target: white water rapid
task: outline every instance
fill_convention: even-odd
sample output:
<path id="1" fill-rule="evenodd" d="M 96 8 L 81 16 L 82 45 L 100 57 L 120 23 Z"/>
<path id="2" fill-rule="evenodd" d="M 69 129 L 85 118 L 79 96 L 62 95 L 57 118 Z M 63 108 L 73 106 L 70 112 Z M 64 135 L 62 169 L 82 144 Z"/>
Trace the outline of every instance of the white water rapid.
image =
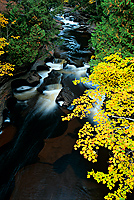
<path id="1" fill-rule="evenodd" d="M 62 85 L 60 84 L 51 84 L 53 85 L 48 85 L 46 90 L 44 91 L 42 95 L 40 95 L 36 104 L 37 112 L 43 113 L 43 115 L 47 115 L 48 113 L 53 111 L 55 107 L 56 108 L 58 106 L 55 101 L 56 101 L 56 97 L 57 97 L 62 88 Z"/>

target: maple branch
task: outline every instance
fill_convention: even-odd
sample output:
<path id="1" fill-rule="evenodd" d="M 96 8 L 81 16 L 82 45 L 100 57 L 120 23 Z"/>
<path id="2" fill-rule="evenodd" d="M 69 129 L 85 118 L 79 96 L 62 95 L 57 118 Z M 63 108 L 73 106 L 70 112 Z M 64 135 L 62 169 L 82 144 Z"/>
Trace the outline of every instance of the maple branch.
<path id="1" fill-rule="evenodd" d="M 134 119 L 129 118 L 125 117 L 113 116 L 107 115 L 110 117 L 116 118 L 125 119 L 132 121 L 134 121 Z"/>
<path id="2" fill-rule="evenodd" d="M 134 150 L 130 151 L 125 154 L 127 155 L 131 153 L 134 152 Z"/>

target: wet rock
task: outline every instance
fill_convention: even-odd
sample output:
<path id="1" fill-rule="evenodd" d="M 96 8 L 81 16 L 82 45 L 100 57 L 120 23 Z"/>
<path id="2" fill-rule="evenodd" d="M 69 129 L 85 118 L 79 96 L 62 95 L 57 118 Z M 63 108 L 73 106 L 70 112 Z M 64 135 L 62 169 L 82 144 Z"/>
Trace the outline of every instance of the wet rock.
<path id="1" fill-rule="evenodd" d="M 85 23 L 83 22 L 78 23 L 81 25 L 85 25 Z"/>
<path id="2" fill-rule="evenodd" d="M 47 57 L 44 61 L 45 63 L 49 62 L 53 62 L 54 58 L 54 56 L 49 56 L 51 57 Z"/>
<path id="3" fill-rule="evenodd" d="M 67 57 L 71 58 L 72 60 L 76 59 L 79 60 L 83 60 L 85 63 L 88 62 L 93 54 L 93 52 L 89 50 L 80 50 L 76 52 L 72 52 L 72 54 Z"/>
<path id="4" fill-rule="evenodd" d="M 83 24 L 76 30 L 81 33 L 86 33 L 91 34 L 93 31 L 94 33 L 95 27 L 91 25 L 83 25 Z"/>
<path id="5" fill-rule="evenodd" d="M 44 64 L 45 65 L 38 65 L 37 67 L 37 71 L 41 71 L 45 70 L 49 71 L 50 67 L 48 65 Z"/>
<path id="6" fill-rule="evenodd" d="M 64 106 L 68 107 L 71 103 L 75 97 L 74 93 L 71 91 L 69 87 L 65 86 L 60 92 L 56 99 L 56 102 L 61 105 Z"/>
<path id="7" fill-rule="evenodd" d="M 11 82 L 11 86 L 12 90 L 16 90 L 15 89 L 20 87 L 23 86 L 29 86 L 29 84 L 26 79 L 16 79 Z"/>
<path id="8" fill-rule="evenodd" d="M 87 26 L 83 25 L 84 26 L 80 26 L 77 30 L 77 31 L 82 32 L 86 32 L 87 30 Z"/>
<path id="9" fill-rule="evenodd" d="M 16 106 L 17 100 L 15 97 L 11 97 L 7 99 L 6 104 L 7 107 L 9 111 L 15 110 L 14 109 L 15 104 Z"/>
<path id="10" fill-rule="evenodd" d="M 74 65 L 78 67 L 80 67 L 84 66 L 84 62 L 88 62 L 90 59 L 90 58 L 93 54 L 94 53 L 89 50 L 83 50 L 85 51 L 80 50 L 75 52 L 71 52 L 62 50 L 59 49 L 61 48 L 56 48 L 55 52 L 54 54 L 56 58 L 64 59 L 67 60 L 67 63 L 70 64 Z"/>
<path id="11" fill-rule="evenodd" d="M 0 79 L 0 86 L 4 85 L 4 83 L 8 82 L 11 77 L 7 75 L 3 75 L 5 76 L 1 76 Z"/>
<path id="12" fill-rule="evenodd" d="M 77 29 L 78 32 L 85 33 L 89 33 L 90 34 L 95 31 L 96 24 L 95 26 L 94 22 L 91 26 L 91 24 L 86 24 L 82 21 L 83 22 L 79 22 L 81 26 Z"/>
<path id="13" fill-rule="evenodd" d="M 68 52 L 60 49 L 61 48 L 57 47 L 56 46 L 54 54 L 55 58 L 66 59 L 67 59 L 68 55 Z"/>
<path id="14" fill-rule="evenodd" d="M 37 76 L 37 80 L 35 76 L 35 80 L 34 78 L 30 80 L 31 82 L 31 83 L 29 82 L 25 79 L 17 79 L 11 82 L 11 86 L 14 97 L 18 99 L 19 100 L 25 100 L 30 98 L 37 93 L 36 88 L 33 86 L 36 86 L 39 82 L 39 80 Z M 27 93 L 28 92 L 30 93 Z"/>
<path id="15" fill-rule="evenodd" d="M 107 191 L 105 185 L 99 184 L 91 179 L 87 179 L 87 171 L 91 171 L 92 167 L 91 163 L 87 160 L 83 158 L 78 151 L 74 151 L 73 148 L 76 139 L 71 138 L 69 135 L 65 134 L 64 135 L 53 139 L 46 140 L 46 143 L 39 155 L 40 159 L 40 163 L 36 163 L 25 167 L 18 172 L 15 179 L 15 188 L 10 199 L 11 200 L 23 200 L 27 199 L 32 200 L 44 200 L 44 199 L 48 200 L 52 199 L 53 200 L 60 200 L 58 199 L 67 200 L 77 199 L 82 200 L 90 200 L 88 199 L 97 200 L 104 200 L 104 195 Z M 72 123 L 69 128 L 73 133 L 76 126 L 76 123 Z M 77 123 L 78 127 L 81 125 Z"/>
<path id="16" fill-rule="evenodd" d="M 70 12 L 65 10 L 64 13 L 64 18 L 67 17 L 71 16 L 70 15 Z"/>
<path id="17" fill-rule="evenodd" d="M 84 60 L 82 59 L 77 59 L 67 58 L 67 63 L 73 65 L 75 65 L 77 67 L 83 67 L 84 65 Z"/>
<path id="18" fill-rule="evenodd" d="M 81 23 L 79 22 L 83 22 L 86 23 L 87 19 L 88 18 L 85 18 L 79 14 L 76 13 L 75 15 L 74 13 L 75 21 Z"/>
<path id="19" fill-rule="evenodd" d="M 2 129 L 3 129 L 9 125 L 11 123 L 10 114 L 9 110 L 6 108 L 3 110 L 3 114 L 2 112 L 3 116 Z"/>
<path id="20" fill-rule="evenodd" d="M 26 80 L 30 86 L 34 87 L 40 83 L 41 76 L 38 74 L 36 70 L 31 70 L 29 73 L 29 74 Z"/>
<path id="21" fill-rule="evenodd" d="M 44 90 L 45 90 L 47 85 L 54 84 L 56 84 L 60 82 L 61 77 L 61 73 L 57 72 L 56 70 L 52 70 L 48 75 L 48 77 L 44 78 L 44 80 L 42 84 L 41 83 L 40 87 L 36 88 L 38 89 L 36 90 L 42 94 Z"/>
<path id="22" fill-rule="evenodd" d="M 64 64 L 63 62 L 63 69 L 66 69 L 67 63 L 66 61 Z"/>
<path id="23" fill-rule="evenodd" d="M 63 51 L 60 55 L 59 58 L 67 60 L 68 56 L 68 52 L 64 51 L 66 52 Z"/>
<path id="24" fill-rule="evenodd" d="M 64 59 L 54 58 L 54 63 L 59 64 L 63 63 L 63 64 L 68 62 Z"/>

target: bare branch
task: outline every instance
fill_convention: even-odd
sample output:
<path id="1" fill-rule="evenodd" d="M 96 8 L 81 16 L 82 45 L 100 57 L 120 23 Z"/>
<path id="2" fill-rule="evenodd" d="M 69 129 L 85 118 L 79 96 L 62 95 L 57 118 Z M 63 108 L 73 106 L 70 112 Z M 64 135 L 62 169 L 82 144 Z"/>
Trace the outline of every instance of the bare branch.
<path id="1" fill-rule="evenodd" d="M 125 117 L 113 116 L 107 115 L 110 117 L 114 118 L 127 119 L 127 120 L 134 121 L 134 119 Z"/>

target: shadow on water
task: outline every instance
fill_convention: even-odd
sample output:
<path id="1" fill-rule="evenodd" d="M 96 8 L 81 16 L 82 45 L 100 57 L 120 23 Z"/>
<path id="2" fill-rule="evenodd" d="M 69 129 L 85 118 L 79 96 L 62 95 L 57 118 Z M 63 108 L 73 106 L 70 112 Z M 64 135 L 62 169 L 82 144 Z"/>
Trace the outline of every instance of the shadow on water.
<path id="1" fill-rule="evenodd" d="M 84 157 L 80 155 L 79 151 L 77 151 L 73 150 L 71 154 L 67 154 L 62 157 L 56 161 L 53 165 L 53 168 L 55 172 L 60 174 L 64 172 L 66 169 L 68 165 L 72 165 L 71 166 L 73 169 L 77 177 L 78 176 L 80 178 L 86 179 L 87 177 L 87 171 L 90 171 L 92 169 L 90 163 L 86 160 L 82 158 Z"/>
<path id="2" fill-rule="evenodd" d="M 63 187 L 63 189 L 66 185 L 65 179 L 67 181 L 69 178 L 70 180 L 70 185 L 73 184 L 74 184 L 74 188 L 73 189 L 76 194 L 75 194 L 74 198 L 72 193 L 70 197 L 70 194 L 65 193 L 66 197 L 65 199 L 69 199 L 70 200 L 75 199 L 86 200 L 90 199 L 91 200 L 103 200 L 104 195 L 106 195 L 108 191 L 108 190 L 105 186 L 101 184 L 97 184 L 95 180 L 93 178 L 87 179 L 87 171 L 91 171 L 93 167 L 94 168 L 98 169 L 98 165 L 100 165 L 100 163 L 94 164 L 85 159 L 84 158 L 80 153 L 79 150 L 75 151 L 76 150 L 72 150 L 71 154 L 67 154 L 63 156 L 57 160 L 52 164 L 50 164 L 53 168 L 54 173 L 59 175 L 61 183 L 60 182 L 60 187 Z M 46 165 L 49 163 L 42 162 L 42 164 Z M 63 191 L 61 191 L 61 195 L 63 195 Z M 57 193 L 59 192 L 58 189 L 56 189 Z M 68 174 L 69 172 L 69 176 L 68 178 Z M 58 197 L 60 198 L 60 194 Z M 72 171 L 69 170 L 71 169 Z M 103 193 L 102 191 L 103 189 Z"/>
<path id="3" fill-rule="evenodd" d="M 92 178 L 87 180 L 87 171 L 91 171 L 92 167 L 96 171 L 101 171 L 107 173 L 108 162 L 107 164 L 108 156 L 108 151 L 104 148 L 100 148 L 98 155 L 98 161 L 94 164 L 85 159 L 80 153 L 80 150 L 74 151 L 72 143 L 70 144 L 71 133 L 66 135 L 70 138 L 66 141 L 66 137 L 62 137 L 64 141 L 62 146 L 59 139 L 57 143 L 59 150 L 54 154 L 57 148 L 53 145 L 49 148 L 45 147 L 45 151 L 50 158 L 49 151 L 58 157 L 51 163 L 44 162 L 39 160 L 39 154 L 44 147 L 44 139 L 53 138 L 63 135 L 68 127 L 68 122 L 62 120 L 61 116 L 64 116 L 64 112 L 55 104 L 55 98 L 61 88 L 53 88 L 54 85 L 50 86 L 49 84 L 41 87 L 42 94 L 38 94 L 37 88 L 33 88 L 32 96 L 30 96 L 31 100 L 25 104 L 25 94 L 32 94 L 26 91 L 22 99 L 22 93 L 19 95 L 20 99 L 14 102 L 15 105 L 10 107 L 12 118 L 18 130 L 15 136 L 11 141 L 0 148 L 0 200 L 9 200 L 16 182 L 15 177 L 16 173 L 21 174 L 23 168 L 24 176 L 16 183 L 24 185 L 23 190 L 18 191 L 18 197 L 13 196 L 13 200 L 34 200 L 32 199 L 45 200 L 103 200 L 103 197 L 107 194 L 108 190 L 106 187 L 96 183 Z M 87 51 L 88 45 L 88 40 L 91 35 L 87 33 L 82 33 L 76 30 L 64 29 L 60 34 L 65 40 L 63 47 L 69 50 L 70 57 L 74 58 L 76 57 L 81 58 L 83 53 L 85 53 L 85 58 L 91 52 Z M 75 97 L 82 95 L 85 88 L 85 86 L 80 84 L 77 88 L 72 82 L 75 78 L 79 78 L 82 74 L 72 67 L 70 74 L 63 72 L 62 82 L 63 81 L 62 85 L 70 88 Z M 49 73 L 45 71 L 42 71 L 43 77 L 41 81 L 46 83 L 48 79 L 43 80 Z M 39 194 L 34 196 L 33 189 L 36 191 L 40 187 Z M 56 67 L 55 63 L 49 63 L 52 69 Z M 62 65 L 58 65 L 57 71 L 62 69 Z M 31 186 L 30 194 L 26 189 Z M 72 135 L 75 144 L 75 135 Z M 48 144 L 51 146 L 51 140 Z M 53 76 L 51 81 L 55 79 Z M 65 151 L 61 152 L 60 153 L 61 149 Z M 52 100 L 50 102 L 50 96 Z"/>
<path id="4" fill-rule="evenodd" d="M 47 114 L 48 115 L 43 115 L 42 113 L 38 113 L 36 114 L 32 111 L 27 115 L 23 122 L 23 124 L 20 128 L 20 130 L 16 135 L 13 140 L 9 143 L 0 148 L 0 161 L 1 159 L 0 168 L 0 175 L 1 173 L 0 182 L 1 185 L 0 190 L 0 199 L 3 200 L 8 199 L 14 183 L 14 176 L 18 170 L 25 166 L 25 165 L 33 163 L 37 161 L 39 153 L 44 146 L 44 142 L 43 139 L 56 137 L 64 133 L 64 132 L 67 128 L 67 122 L 62 122 L 61 119 L 61 115 L 65 115 L 64 114 L 57 106 L 52 112 Z"/>

